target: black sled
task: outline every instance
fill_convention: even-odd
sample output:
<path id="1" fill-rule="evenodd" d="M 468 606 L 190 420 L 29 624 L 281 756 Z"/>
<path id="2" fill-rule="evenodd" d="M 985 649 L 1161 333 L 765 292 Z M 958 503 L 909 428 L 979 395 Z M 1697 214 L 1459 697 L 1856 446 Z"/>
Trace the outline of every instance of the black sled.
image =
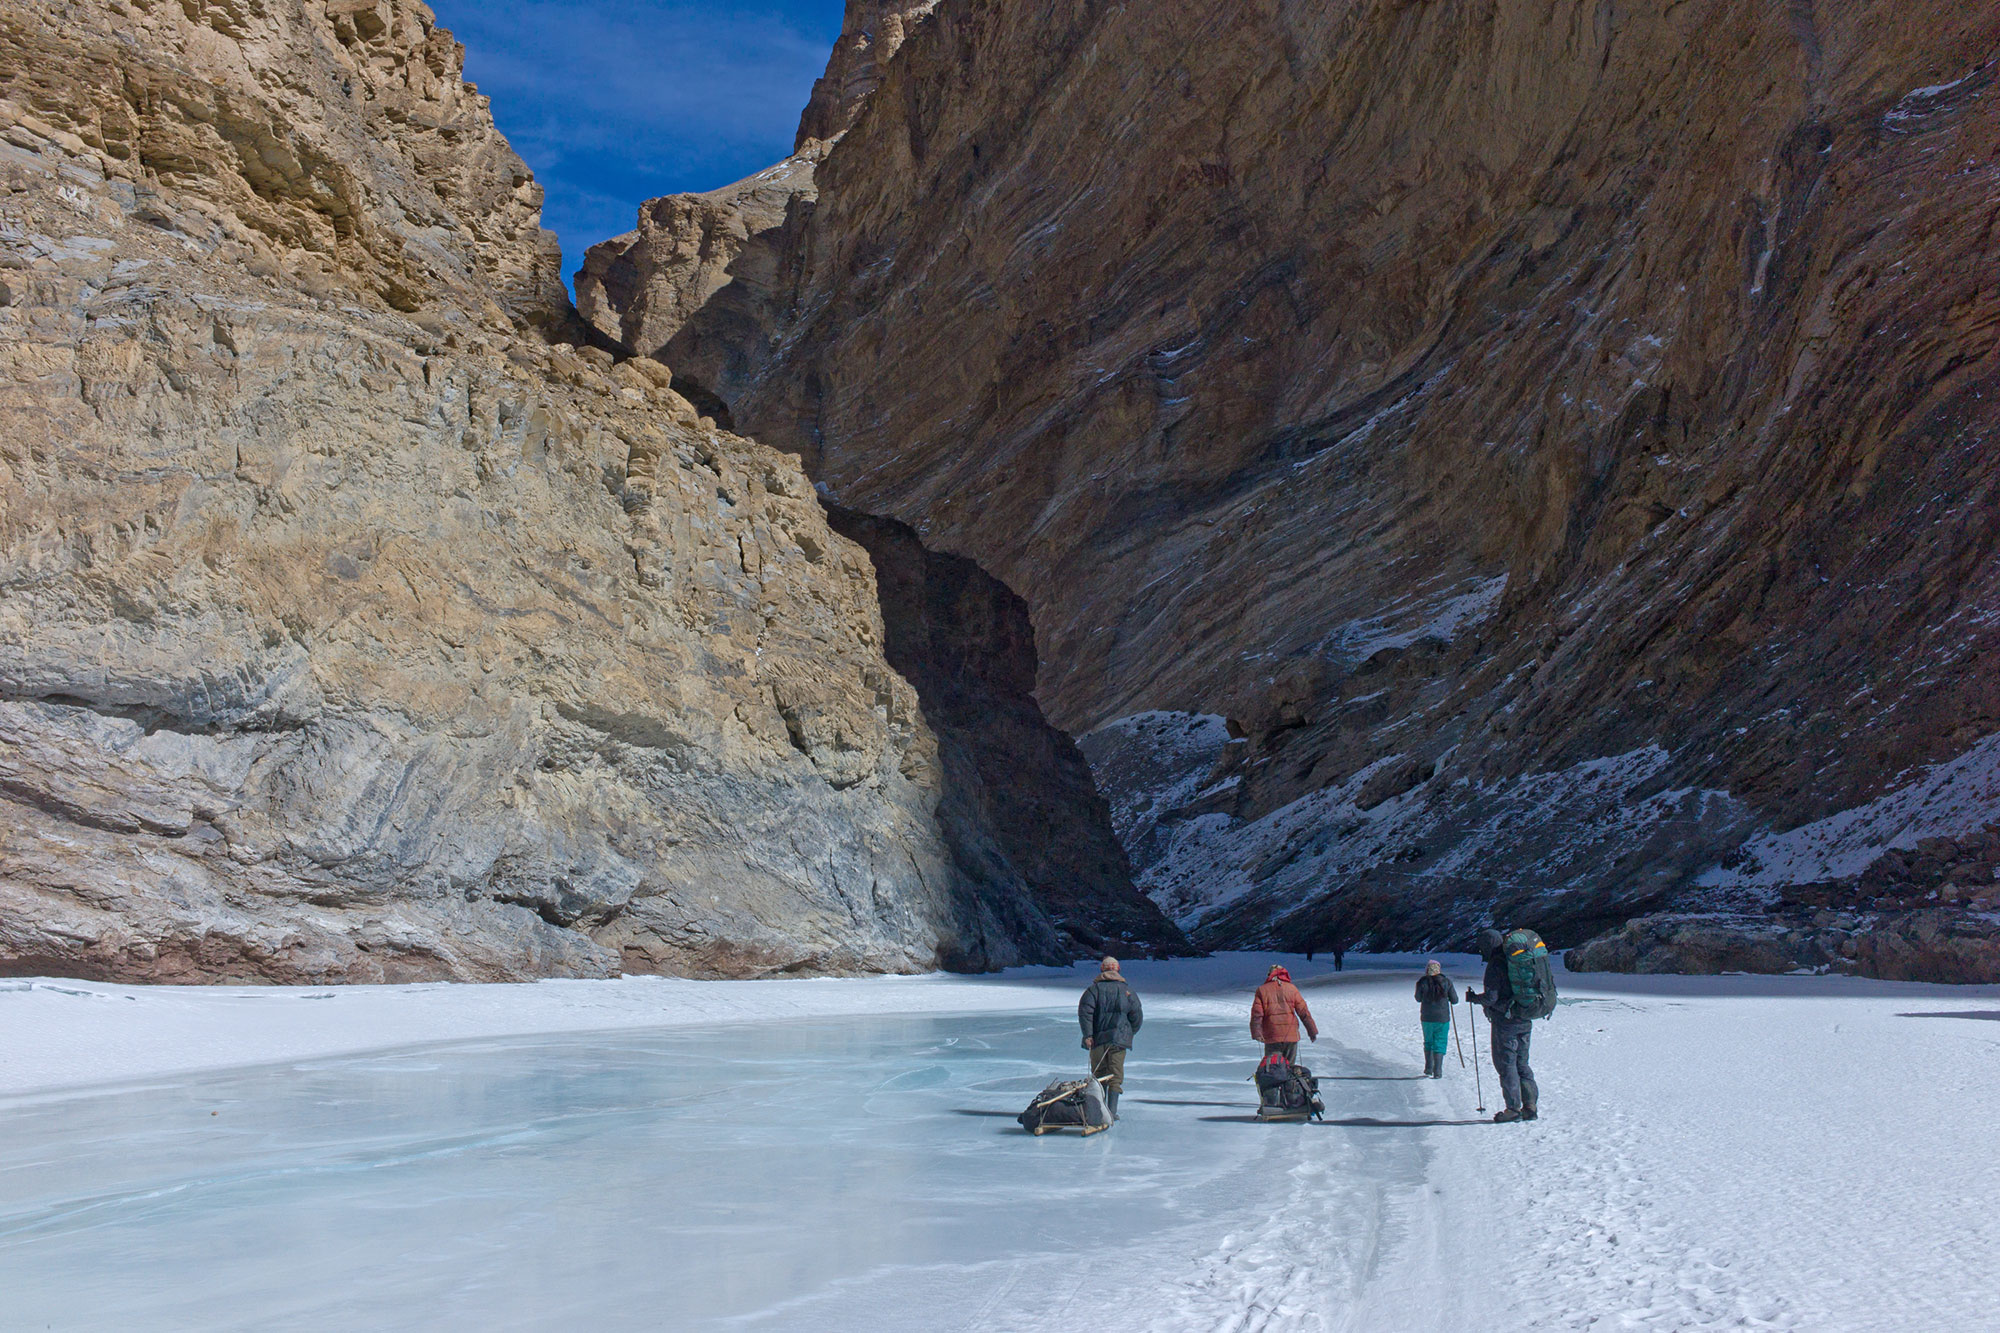
<path id="1" fill-rule="evenodd" d="M 1306 1066 L 1286 1061 L 1282 1055 L 1272 1053 L 1261 1062 L 1255 1076 L 1260 1099 L 1257 1115 L 1261 1120 L 1302 1122 L 1313 1118 L 1323 1118 L 1324 1106 L 1319 1094 L 1317 1080 Z"/>
<path id="2" fill-rule="evenodd" d="M 1024 1129 L 1037 1136 L 1056 1130 L 1076 1130 L 1087 1136 L 1110 1128 L 1112 1118 L 1100 1084 L 1096 1079 L 1068 1080 L 1058 1078 L 1040 1092 L 1017 1118 Z"/>

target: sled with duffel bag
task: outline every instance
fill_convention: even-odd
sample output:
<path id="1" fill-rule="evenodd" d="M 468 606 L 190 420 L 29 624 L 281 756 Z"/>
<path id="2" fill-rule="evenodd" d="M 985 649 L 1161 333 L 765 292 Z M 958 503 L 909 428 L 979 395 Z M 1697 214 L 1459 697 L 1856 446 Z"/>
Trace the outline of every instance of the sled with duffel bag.
<path id="1" fill-rule="evenodd" d="M 1017 1118 L 1022 1127 L 1037 1136 L 1056 1130 L 1074 1130 L 1088 1136 L 1111 1127 L 1112 1117 L 1099 1080 L 1089 1077 L 1081 1079 L 1056 1079 L 1044 1088 Z"/>
<path id="2" fill-rule="evenodd" d="M 1324 1105 L 1320 1097 L 1316 1078 L 1307 1067 L 1288 1060 L 1280 1053 L 1274 1052 L 1264 1057 L 1254 1076 L 1258 1089 L 1260 1102 L 1257 1114 L 1260 1119 L 1278 1121 L 1301 1121 L 1323 1117 Z"/>

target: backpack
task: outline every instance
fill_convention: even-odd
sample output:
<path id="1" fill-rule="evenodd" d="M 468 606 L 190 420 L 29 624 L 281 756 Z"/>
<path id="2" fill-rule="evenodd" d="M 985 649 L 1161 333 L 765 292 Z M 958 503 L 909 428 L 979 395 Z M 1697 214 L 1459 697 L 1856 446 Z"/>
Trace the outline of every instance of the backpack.
<path id="1" fill-rule="evenodd" d="M 1274 1052 L 1263 1057 L 1254 1076 L 1260 1095 L 1271 1089 L 1280 1088 L 1292 1078 L 1292 1067 L 1282 1054 Z"/>
<path id="2" fill-rule="evenodd" d="M 1325 1107 L 1318 1093 L 1317 1080 L 1306 1066 L 1286 1062 L 1282 1055 L 1272 1053 L 1260 1063 L 1256 1076 L 1260 1102 L 1258 1113 L 1259 1118 L 1305 1119 L 1322 1115 Z"/>
<path id="3" fill-rule="evenodd" d="M 1101 1084 L 1095 1079 L 1066 1080 L 1059 1077 L 1043 1089 L 1017 1118 L 1023 1128 L 1036 1135 L 1059 1129 L 1076 1129 L 1087 1135 L 1109 1128 L 1112 1122 Z"/>
<path id="4" fill-rule="evenodd" d="M 1540 1019 L 1549 1017 L 1556 1008 L 1557 994 L 1546 945 L 1539 935 L 1531 930 L 1517 928 L 1506 933 L 1502 946 L 1512 998 L 1512 1013 L 1515 1018 Z"/>

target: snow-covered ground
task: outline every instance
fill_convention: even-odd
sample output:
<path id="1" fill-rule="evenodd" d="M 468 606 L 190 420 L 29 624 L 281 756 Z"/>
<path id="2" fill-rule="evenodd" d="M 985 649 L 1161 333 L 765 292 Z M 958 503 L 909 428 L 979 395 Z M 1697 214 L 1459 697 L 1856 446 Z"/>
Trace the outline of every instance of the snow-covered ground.
<path id="1" fill-rule="evenodd" d="M 0 983 L 0 1284 L 9 1328 L 478 1328 L 1037 1329 L 1078 1322 L 1109 1329 L 2000 1328 L 2000 1157 L 1990 1138 L 2000 1103 L 2000 988 L 1943 988 L 1839 978 L 1564 978 L 1566 1004 L 1535 1035 L 1544 1119 L 1498 1127 L 1478 1116 L 1471 1068 L 1419 1080 L 1411 958 L 1354 958 L 1343 975 L 1290 957 L 1325 1034 L 1310 1056 L 1329 1099 L 1327 1123 L 1285 1127 L 1253 1123 L 1246 995 L 1271 958 L 1239 955 L 1129 968 L 1148 1004 L 1120 1126 L 1088 1140 L 1022 1135 L 1010 1118 L 1050 1073 L 1081 1063 L 1070 1008 L 1088 972 L 1030 968 L 998 977 L 721 983 L 638 980 L 522 986 L 168 990 L 50 981 Z"/>

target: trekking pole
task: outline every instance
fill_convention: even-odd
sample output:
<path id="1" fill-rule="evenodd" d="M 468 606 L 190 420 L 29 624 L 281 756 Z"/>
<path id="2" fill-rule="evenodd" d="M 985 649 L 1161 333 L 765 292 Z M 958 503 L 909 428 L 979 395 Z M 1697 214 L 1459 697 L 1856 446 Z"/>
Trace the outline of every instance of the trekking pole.
<path id="1" fill-rule="evenodd" d="M 1463 1069 L 1465 1065 L 1465 1058 L 1462 1044 L 1459 1039 L 1459 1035 L 1455 1020 L 1455 1005 L 1448 1010 L 1451 1017 L 1454 1046 Z"/>
<path id="2" fill-rule="evenodd" d="M 1472 1001 L 1468 999 L 1469 1020 L 1471 1031 L 1473 1050 L 1473 1065 L 1476 1083 L 1476 1092 L 1478 1099 L 1477 1111 L 1484 1113 L 1485 1109 L 1483 1103 L 1483 1089 L 1480 1073 L 1477 1049 L 1476 1015 L 1473 1011 Z"/>

